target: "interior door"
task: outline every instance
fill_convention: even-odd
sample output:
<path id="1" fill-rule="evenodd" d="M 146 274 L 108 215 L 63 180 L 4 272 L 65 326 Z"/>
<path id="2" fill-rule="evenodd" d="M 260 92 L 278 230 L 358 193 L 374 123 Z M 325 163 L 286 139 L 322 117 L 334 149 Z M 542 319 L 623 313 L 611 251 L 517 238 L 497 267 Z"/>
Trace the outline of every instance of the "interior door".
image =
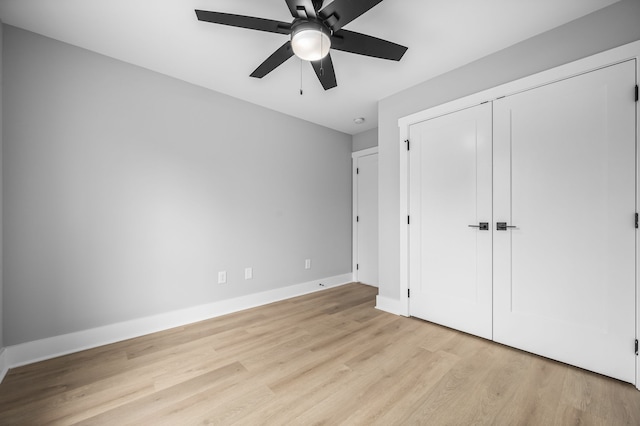
<path id="1" fill-rule="evenodd" d="M 494 227 L 494 340 L 506 344 L 629 382 L 635 382 L 635 215 L 636 209 L 635 184 L 635 104 L 633 94 L 635 82 L 635 61 L 629 61 L 494 101 L 494 220 L 510 227 L 503 231 Z"/>
<path id="2" fill-rule="evenodd" d="M 492 175 L 492 147 L 491 104 L 483 104 L 478 106 L 422 122 L 410 127 L 409 176 L 410 227 L 409 234 L 410 255 L 409 282 L 410 291 L 409 306 L 411 315 L 490 339 L 492 335 L 492 206 L 491 197 Z"/>
<path id="3" fill-rule="evenodd" d="M 357 258 L 356 263 L 357 271 L 357 278 L 359 282 L 374 286 L 378 286 L 378 153 L 358 157 L 357 162 Z"/>

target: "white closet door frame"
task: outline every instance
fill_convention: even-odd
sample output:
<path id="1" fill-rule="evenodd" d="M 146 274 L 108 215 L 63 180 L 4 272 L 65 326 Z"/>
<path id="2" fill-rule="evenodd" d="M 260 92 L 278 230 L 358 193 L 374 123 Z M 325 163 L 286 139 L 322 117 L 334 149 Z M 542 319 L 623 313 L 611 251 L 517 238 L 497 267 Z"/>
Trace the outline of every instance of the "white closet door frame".
<path id="1" fill-rule="evenodd" d="M 511 95 L 611 65 L 633 59 L 640 65 L 640 40 L 601 53 L 517 80 L 403 117 L 398 120 L 400 138 L 398 146 L 399 153 L 400 191 L 399 204 L 400 254 L 400 271 L 399 300 L 394 313 L 409 317 L 409 226 L 407 222 L 409 214 L 409 160 L 407 148 L 410 126 L 417 123 Z M 638 284 L 640 277 L 640 268 L 636 267 L 636 338 L 640 338 L 640 288 Z M 636 135 L 640 138 L 640 104 L 636 104 Z M 636 386 L 640 391 L 640 355 L 636 360 Z M 636 264 L 640 267 L 640 244 L 636 236 Z M 636 175 L 636 197 L 640 199 L 640 174 Z M 636 66 L 636 82 L 640 82 L 640 66 Z M 637 151 L 636 164 L 640 164 L 640 156 Z M 629 96 L 633 96 L 631 87 Z M 381 305 L 378 309 L 385 309 Z"/>
<path id="2" fill-rule="evenodd" d="M 358 159 L 365 156 L 376 154 L 378 154 L 378 147 L 374 147 L 365 149 L 358 151 L 352 152 L 352 231 L 352 269 L 353 281 L 358 281 L 358 272 L 357 268 L 358 258 L 358 225 L 357 221 L 358 203 L 358 178 L 357 173 L 358 163 Z"/>

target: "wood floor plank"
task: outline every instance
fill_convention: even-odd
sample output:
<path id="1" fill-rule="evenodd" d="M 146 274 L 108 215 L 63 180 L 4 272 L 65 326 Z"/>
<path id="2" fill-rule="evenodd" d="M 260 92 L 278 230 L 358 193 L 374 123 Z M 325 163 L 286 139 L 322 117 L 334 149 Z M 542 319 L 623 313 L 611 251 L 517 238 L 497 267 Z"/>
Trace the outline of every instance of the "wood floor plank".
<path id="1" fill-rule="evenodd" d="M 214 388 L 202 391 L 176 403 L 168 404 L 147 416 L 135 422 L 125 421 L 126 425 L 158 425 L 227 424 L 231 424 L 234 417 L 241 415 L 243 411 L 247 411 L 264 400 L 273 396 L 272 392 L 265 386 L 255 384 L 248 380 L 243 380 L 235 383 L 222 391 Z"/>
<path id="2" fill-rule="evenodd" d="M 640 410 L 640 400 L 636 398 L 620 398 L 619 391 L 619 381 L 577 368 L 571 368 L 567 372 L 564 391 L 561 396 L 563 402 L 595 418 L 605 419 L 614 411 L 621 424 L 637 424 L 637 414 Z"/>
<path id="3" fill-rule="evenodd" d="M 500 423 L 506 425 L 524 419 L 531 424 L 554 424 L 560 408 L 560 398 L 557 391 L 563 389 L 567 370 L 565 365 L 543 358 L 535 356 L 509 348 L 503 348 L 511 353 L 505 355 L 510 359 L 518 359 L 518 364 L 514 364 L 508 382 L 502 378 L 501 388 L 496 389 L 502 398 L 508 398 L 508 402 L 502 404 L 498 407 Z M 512 380 L 517 380 L 523 384 L 516 389 L 509 385 Z M 506 410 L 506 406 L 511 408 Z"/>
<path id="4" fill-rule="evenodd" d="M 402 424 L 423 424 L 431 419 L 436 424 L 450 424 L 456 422 L 460 424 L 469 424 L 477 413 L 470 403 L 470 396 L 473 395 L 473 399 L 478 397 L 478 388 L 488 377 L 491 364 L 495 361 L 495 348 L 482 346 L 471 352 L 462 358 L 437 382 L 434 387 L 419 400 L 412 412 L 407 412 L 400 422 Z"/>
<path id="5" fill-rule="evenodd" d="M 386 389 L 372 406 L 363 406 L 346 420 L 352 424 L 381 425 L 389 425 L 398 423 L 407 413 L 412 413 L 417 405 L 450 370 L 461 359 L 456 355 L 441 351 L 433 352 L 426 351 L 431 355 L 420 368 L 417 368 L 407 380 L 396 381 L 390 389 Z"/>
<path id="6" fill-rule="evenodd" d="M 444 424 L 529 425 L 640 425 L 640 393 L 631 385 L 414 318 L 400 317 L 375 309 L 376 288 L 358 284 L 351 284 L 252 309 L 14 369 L 0 385 L 0 425 L 147 425 L 235 424 L 244 425 L 297 425 L 320 424 L 376 425 Z"/>
<path id="7" fill-rule="evenodd" d="M 247 378 L 247 371 L 240 363 L 235 362 L 170 387 L 139 398 L 133 398 L 125 403 L 95 415 L 82 417 L 68 418 L 68 424 L 79 422 L 86 425 L 131 424 L 143 424 L 144 418 L 155 417 L 161 411 L 182 403 L 190 398 L 196 397 L 200 398 L 205 392 L 226 393 L 228 389 Z"/>
<path id="8" fill-rule="evenodd" d="M 397 385 L 395 377 L 409 375 L 422 364 L 427 363 L 433 354 L 421 348 L 414 348 L 413 352 L 404 357 L 389 358 L 378 370 L 368 370 L 364 373 L 358 374 L 350 381 L 349 386 L 338 389 L 327 398 L 316 404 L 297 419 L 303 424 L 319 423 L 324 424 L 344 424 L 348 418 L 359 410 L 368 410 L 364 407 L 374 406 L 378 399 L 383 399 L 390 390 Z"/>

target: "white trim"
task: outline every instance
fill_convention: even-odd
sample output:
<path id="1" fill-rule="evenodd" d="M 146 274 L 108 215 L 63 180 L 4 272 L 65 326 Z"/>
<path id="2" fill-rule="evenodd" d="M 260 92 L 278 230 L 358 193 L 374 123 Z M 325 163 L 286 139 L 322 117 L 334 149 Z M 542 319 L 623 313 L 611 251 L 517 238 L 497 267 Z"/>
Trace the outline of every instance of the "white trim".
<path id="1" fill-rule="evenodd" d="M 357 220 L 358 212 L 358 176 L 357 172 L 359 159 L 366 156 L 378 154 L 378 146 L 357 151 L 352 153 L 352 261 L 353 281 L 359 282 L 357 265 L 358 253 L 358 224 Z"/>
<path id="2" fill-rule="evenodd" d="M 640 150 L 638 145 L 640 142 L 640 104 L 636 101 L 636 212 L 639 212 L 640 206 L 638 205 L 640 200 Z M 638 232 L 636 229 L 636 340 L 640 339 L 640 280 L 638 276 L 640 263 L 640 244 Z M 636 356 L 636 388 L 640 391 L 640 356 Z M 640 53 L 638 53 L 638 57 L 636 61 L 636 85 L 640 84 L 640 64 L 638 64 L 638 59 L 640 59 Z"/>
<path id="3" fill-rule="evenodd" d="M 408 293 L 409 287 L 409 225 L 408 221 L 409 215 L 409 195 L 408 191 L 409 185 L 409 150 L 407 146 L 409 138 L 409 126 L 400 127 L 399 161 L 400 165 L 400 191 L 399 196 L 400 218 L 399 222 L 400 230 L 400 244 L 399 248 L 400 262 L 400 315 L 406 316 L 410 316 L 409 301 Z"/>
<path id="4" fill-rule="evenodd" d="M 491 101 L 504 96 L 508 96 L 581 74 L 628 60 L 637 59 L 640 55 L 640 40 L 607 51 L 519 79 L 461 98 L 403 117 L 398 120 L 398 126 L 402 129 L 416 123 L 477 105 L 484 102 Z"/>
<path id="5" fill-rule="evenodd" d="M 392 314 L 398 315 L 402 315 L 402 302 L 398 300 L 389 298 L 382 296 L 378 295 L 376 298 L 376 304 L 375 308 Z"/>
<path id="6" fill-rule="evenodd" d="M 0 348 L 0 383 L 2 382 L 8 371 L 9 367 L 8 366 L 6 352 L 5 348 Z"/>
<path id="7" fill-rule="evenodd" d="M 352 273 L 344 274 L 290 286 L 248 295 L 152 316 L 123 322 L 6 347 L 4 352 L 0 352 L 0 366 L 12 368 L 120 341 L 201 321 L 243 310 L 347 284 L 352 282 Z"/>
<path id="8" fill-rule="evenodd" d="M 400 281 L 400 300 L 379 302 L 381 306 L 391 306 L 395 304 L 398 312 L 409 317 L 409 300 L 407 291 L 409 287 L 408 273 L 409 269 L 409 255 L 408 251 L 409 231 L 407 224 L 409 191 L 408 180 L 409 168 L 405 142 L 408 139 L 411 125 L 487 102 L 528 90 L 581 74 L 629 60 L 636 60 L 636 83 L 640 83 L 640 68 L 638 62 L 640 58 L 640 40 L 631 43 L 516 80 L 403 117 L 398 120 L 400 138 L 399 142 L 400 158 Z M 640 338 L 640 242 L 636 242 L 636 296 L 636 338 Z M 637 103 L 636 108 L 637 118 L 636 143 L 640 143 L 640 107 Z M 640 357 L 636 357 L 636 388 L 640 391 Z M 636 190 L 638 191 L 636 197 L 640 201 L 640 177 L 638 177 Z M 637 160 L 640 167 L 640 156 Z"/>
<path id="9" fill-rule="evenodd" d="M 373 147 L 353 152 L 352 153 L 352 158 L 357 158 L 378 153 L 378 147 L 376 146 L 377 147 Z"/>

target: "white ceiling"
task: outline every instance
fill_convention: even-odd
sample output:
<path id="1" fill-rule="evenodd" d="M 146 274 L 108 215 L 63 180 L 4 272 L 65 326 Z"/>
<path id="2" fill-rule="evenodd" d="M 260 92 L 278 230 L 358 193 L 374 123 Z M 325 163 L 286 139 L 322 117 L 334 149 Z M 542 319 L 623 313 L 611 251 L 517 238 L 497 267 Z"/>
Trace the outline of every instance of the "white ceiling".
<path id="1" fill-rule="evenodd" d="M 339 87 L 324 92 L 311 67 L 294 57 L 261 80 L 248 75 L 265 59 L 287 40 L 287 36 L 201 22 L 196 19 L 194 9 L 199 9 L 254 16 L 290 22 L 292 18 L 284 0 L 0 0 L 0 18 L 4 23 L 25 29 L 275 110 L 353 135 L 377 126 L 377 101 L 395 93 L 535 35 L 614 3 L 619 0 L 385 0 L 344 28 L 402 44 L 410 48 L 400 62 L 388 61 L 337 51 L 331 52 Z M 365 117 L 366 123 L 359 125 L 353 123 L 355 117 Z M 300 96 L 301 72 L 304 95 Z"/>

